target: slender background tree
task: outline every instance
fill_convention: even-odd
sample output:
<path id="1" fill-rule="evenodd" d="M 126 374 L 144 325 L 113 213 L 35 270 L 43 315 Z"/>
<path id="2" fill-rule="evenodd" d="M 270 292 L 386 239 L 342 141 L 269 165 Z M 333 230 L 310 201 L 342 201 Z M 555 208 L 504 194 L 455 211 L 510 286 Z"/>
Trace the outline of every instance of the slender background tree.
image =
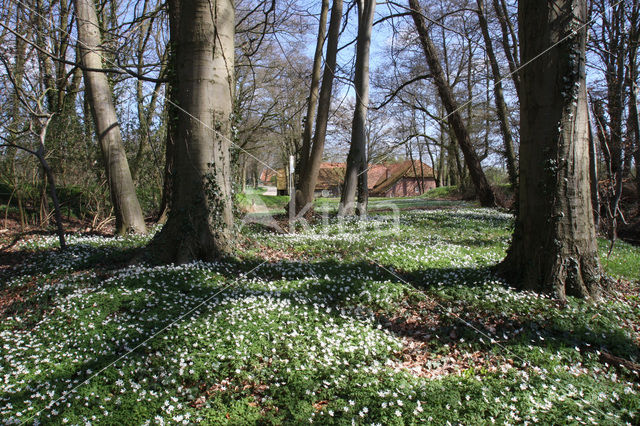
<path id="1" fill-rule="evenodd" d="M 101 72 L 104 52 L 100 48 L 101 42 L 97 15 L 95 9 L 95 3 L 91 0 L 75 0 L 75 6 L 78 23 L 78 37 L 82 63 L 86 68 L 84 72 L 85 84 L 99 142 L 101 149 L 116 219 L 116 233 L 121 235 L 129 232 L 146 233 L 146 228 L 142 211 L 136 193 L 121 135 L 118 120 L 112 100 L 113 94 L 105 74 Z"/>
<path id="2" fill-rule="evenodd" d="M 357 208 L 359 216 L 366 216 L 368 197 L 367 167 L 368 162 L 366 126 L 369 103 L 369 62 L 372 28 L 375 11 L 375 0 L 359 0 L 357 4 L 358 12 L 358 29 L 354 83 L 356 99 L 352 125 L 350 149 L 347 159 L 346 169 L 340 205 L 340 214 L 352 216 L 357 193 L 358 204 Z"/>

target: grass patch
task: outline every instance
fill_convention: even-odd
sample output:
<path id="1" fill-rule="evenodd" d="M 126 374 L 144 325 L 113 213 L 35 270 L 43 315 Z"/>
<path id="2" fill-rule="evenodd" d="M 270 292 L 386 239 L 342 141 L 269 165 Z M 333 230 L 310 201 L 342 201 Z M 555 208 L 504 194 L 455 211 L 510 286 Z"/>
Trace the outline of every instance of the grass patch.
<path id="1" fill-rule="evenodd" d="M 425 193 L 421 196 L 424 198 L 431 199 L 444 199 L 459 198 L 461 194 L 457 186 L 442 186 L 430 190 Z"/>
<path id="2" fill-rule="evenodd" d="M 601 255 L 600 257 L 601 263 L 611 276 L 619 277 L 623 277 L 630 280 L 640 281 L 640 247 L 632 245 L 618 239 L 610 256 L 607 255 L 611 243 L 605 239 L 598 239 L 599 247 Z"/>
<path id="3" fill-rule="evenodd" d="M 238 207 L 244 211 L 261 211 L 277 213 L 283 213 L 285 207 L 289 202 L 289 196 L 273 196 L 265 195 L 259 191 L 253 191 L 245 193 L 239 193 L 235 196 Z"/>

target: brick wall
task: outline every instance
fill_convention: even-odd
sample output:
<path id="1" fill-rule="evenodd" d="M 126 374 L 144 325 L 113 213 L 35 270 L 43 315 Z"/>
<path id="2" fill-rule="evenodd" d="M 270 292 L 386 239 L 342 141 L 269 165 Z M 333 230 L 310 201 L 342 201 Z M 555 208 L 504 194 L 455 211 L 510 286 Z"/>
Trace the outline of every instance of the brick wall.
<path id="1" fill-rule="evenodd" d="M 423 192 L 420 191 L 419 183 L 417 178 L 408 178 L 406 177 L 401 179 L 385 193 L 385 197 L 395 197 L 414 196 L 421 195 Z M 431 178 L 424 178 L 424 190 L 425 192 L 436 187 L 435 179 Z"/>

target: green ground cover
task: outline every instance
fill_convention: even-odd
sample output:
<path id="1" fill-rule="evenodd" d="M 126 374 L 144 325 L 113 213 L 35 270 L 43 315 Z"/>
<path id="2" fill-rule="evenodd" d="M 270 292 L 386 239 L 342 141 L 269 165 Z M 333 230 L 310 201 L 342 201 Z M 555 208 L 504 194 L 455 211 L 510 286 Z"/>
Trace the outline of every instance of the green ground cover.
<path id="1" fill-rule="evenodd" d="M 494 424 L 637 424 L 640 405 L 638 375 L 603 358 L 603 354 L 636 363 L 640 362 L 639 248 L 619 243 L 605 260 L 607 245 L 601 242 L 603 265 L 618 280 L 601 303 L 591 304 L 572 299 L 564 306 L 550 298 L 511 289 L 490 271 L 503 258 L 510 237 L 512 217 L 496 210 L 464 208 L 404 211 L 397 217 L 383 208 L 366 222 L 329 220 L 291 234 L 280 234 L 261 224 L 244 225 L 237 259 L 224 262 L 163 266 L 126 263 L 150 237 L 107 238 L 71 235 L 69 252 L 57 253 L 53 236 L 20 243 L 16 254 L 23 260 L 1 274 L 0 285 L 0 376 L 0 421 L 7 423 L 85 424 L 90 423 L 125 424 L 303 424 Z"/>
<path id="2" fill-rule="evenodd" d="M 465 204 L 448 198 L 457 194 L 457 187 L 440 187 L 432 190 L 419 197 L 398 197 L 394 198 L 378 197 L 369 198 L 369 212 L 377 212 L 419 209 L 429 209 L 448 208 L 465 206 L 472 207 L 475 203 L 470 202 Z M 244 192 L 236 195 L 237 205 L 243 210 L 268 212 L 272 214 L 285 214 L 285 208 L 289 202 L 289 196 L 274 196 L 264 195 L 262 188 L 256 189 L 251 188 Z M 340 199 L 319 197 L 314 200 L 314 209 L 318 212 L 326 212 L 333 213 L 337 212 Z"/>

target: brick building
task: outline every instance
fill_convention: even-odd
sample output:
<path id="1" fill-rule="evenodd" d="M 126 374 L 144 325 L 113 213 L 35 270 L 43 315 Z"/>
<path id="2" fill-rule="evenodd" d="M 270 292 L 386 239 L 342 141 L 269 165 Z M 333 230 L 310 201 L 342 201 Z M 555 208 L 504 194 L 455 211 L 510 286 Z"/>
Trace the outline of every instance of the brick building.
<path id="1" fill-rule="evenodd" d="M 420 195 L 436 186 L 432 167 L 418 161 L 405 160 L 401 162 L 370 165 L 367 172 L 369 195 L 377 197 L 395 197 Z M 345 163 L 323 163 L 319 172 L 318 182 L 316 186 L 316 196 L 335 197 L 340 196 L 346 169 Z"/>

